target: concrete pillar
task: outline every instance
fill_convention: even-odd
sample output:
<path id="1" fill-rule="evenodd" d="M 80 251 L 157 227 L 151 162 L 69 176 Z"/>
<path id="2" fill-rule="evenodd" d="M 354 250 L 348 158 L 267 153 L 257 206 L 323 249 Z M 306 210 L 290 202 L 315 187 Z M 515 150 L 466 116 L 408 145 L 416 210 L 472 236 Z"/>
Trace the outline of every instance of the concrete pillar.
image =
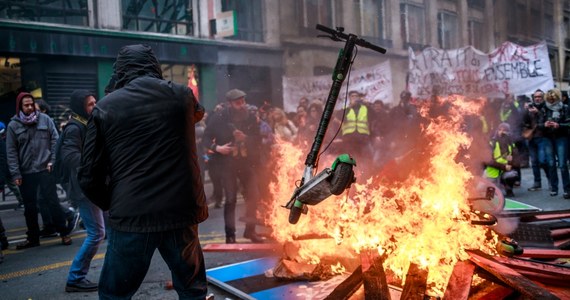
<path id="1" fill-rule="evenodd" d="M 263 14 L 265 19 L 264 21 L 265 25 L 264 31 L 265 35 L 264 39 L 266 44 L 274 46 L 280 46 L 280 12 L 279 8 L 280 6 L 278 0 L 265 0 L 263 9 L 265 13 Z"/>
<path id="2" fill-rule="evenodd" d="M 436 47 L 441 47 L 438 43 L 437 20 L 437 14 L 438 10 L 437 5 L 437 1 L 424 0 L 424 4 L 426 9 L 426 30 L 427 38 L 426 40 L 427 44 Z"/>
<path id="3" fill-rule="evenodd" d="M 468 15 L 468 5 L 467 0 L 458 0 L 458 20 L 459 26 L 458 31 L 459 29 L 458 36 L 458 47 L 463 47 L 469 44 L 468 25 L 469 16 Z"/>
<path id="4" fill-rule="evenodd" d="M 494 12 L 498 13 L 495 8 L 493 0 L 485 0 L 484 19 L 485 20 L 484 27 L 484 38 L 487 38 L 488 49 L 480 49 L 486 52 L 490 51 L 492 49 L 496 48 L 495 41 L 495 27 L 496 21 L 494 17 L 495 16 Z M 506 19 L 502 17 L 498 19 Z M 496 14 L 500 16 L 500 14 Z"/>
<path id="5" fill-rule="evenodd" d="M 389 6 L 389 10 L 387 13 L 388 17 L 387 22 L 390 23 L 388 27 L 390 31 L 390 37 L 393 43 L 393 49 L 399 50 L 403 49 L 404 45 L 404 41 L 402 39 L 401 31 L 404 30 L 401 26 L 400 21 L 401 17 L 400 6 L 399 1 L 390 1 Z"/>
<path id="6" fill-rule="evenodd" d="M 562 29 L 564 25 L 563 20 L 564 16 L 563 9 L 563 4 L 561 0 L 556 0 L 553 2 L 554 16 L 554 38 L 557 46 L 558 56 L 557 66 L 551 66 L 558 69 L 558 81 L 557 86 L 561 88 L 564 66 L 565 68 L 565 53 L 564 49 L 565 41 L 565 30 Z"/>
<path id="7" fill-rule="evenodd" d="M 100 29 L 104 29 L 121 30 L 122 24 L 122 18 L 121 11 L 122 13 L 121 5 L 121 1 L 111 0 L 95 0 L 97 4 L 97 10 L 96 23 Z"/>

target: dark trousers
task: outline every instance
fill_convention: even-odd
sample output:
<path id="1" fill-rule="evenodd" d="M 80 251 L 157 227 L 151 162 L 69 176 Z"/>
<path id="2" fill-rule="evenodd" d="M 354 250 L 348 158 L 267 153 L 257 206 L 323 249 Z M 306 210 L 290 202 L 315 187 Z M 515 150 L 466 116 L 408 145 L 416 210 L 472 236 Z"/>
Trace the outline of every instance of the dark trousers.
<path id="1" fill-rule="evenodd" d="M 225 171 L 221 173 L 225 195 L 224 216 L 226 237 L 235 237 L 236 227 L 236 207 L 238 188 L 238 180 L 242 184 L 246 207 L 245 217 L 246 221 L 246 232 L 254 232 L 256 224 L 255 220 L 256 218 L 257 201 L 259 200 L 259 192 L 256 180 L 256 174 L 254 168 L 249 161 L 242 159 L 234 159 L 229 165 Z"/>
<path id="2" fill-rule="evenodd" d="M 55 229 L 63 236 L 69 233 L 67 229 L 64 214 L 59 202 L 55 180 L 51 173 L 44 171 L 42 172 L 22 175 L 22 184 L 20 188 L 24 202 L 26 224 L 28 229 L 27 234 L 29 241 L 35 242 L 39 241 L 39 233 L 40 231 L 38 219 L 38 207 L 37 190 L 39 189 L 42 196 L 40 201 L 43 201 L 43 205 L 48 209 Z"/>
<path id="3" fill-rule="evenodd" d="M 215 203 L 221 205 L 223 198 L 223 186 L 222 181 L 223 177 L 223 173 L 227 167 L 227 166 L 224 167 L 223 163 L 218 160 L 214 158 L 208 161 L 208 171 L 209 177 L 212 183 L 213 188 L 213 192 L 211 198 Z"/>
<path id="4" fill-rule="evenodd" d="M 99 281 L 99 299 L 130 299 L 136 292 L 146 275 L 154 253 L 157 248 L 172 273 L 173 285 L 180 299 L 205 299 L 207 292 L 207 284 L 204 259 L 198 236 L 198 224 L 186 228 L 161 232 L 143 233 L 137 233 L 123 232 L 109 229 L 108 245 L 103 267 Z"/>

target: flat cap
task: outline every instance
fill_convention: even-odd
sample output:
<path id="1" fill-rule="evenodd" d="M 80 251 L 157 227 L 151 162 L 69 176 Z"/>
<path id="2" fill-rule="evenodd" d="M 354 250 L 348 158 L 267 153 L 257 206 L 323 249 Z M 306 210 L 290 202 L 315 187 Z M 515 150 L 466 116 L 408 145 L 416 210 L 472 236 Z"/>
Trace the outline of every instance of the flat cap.
<path id="1" fill-rule="evenodd" d="M 237 89 L 232 89 L 226 93 L 226 99 L 229 101 L 237 100 L 238 99 L 246 96 L 246 93 L 241 90 Z"/>

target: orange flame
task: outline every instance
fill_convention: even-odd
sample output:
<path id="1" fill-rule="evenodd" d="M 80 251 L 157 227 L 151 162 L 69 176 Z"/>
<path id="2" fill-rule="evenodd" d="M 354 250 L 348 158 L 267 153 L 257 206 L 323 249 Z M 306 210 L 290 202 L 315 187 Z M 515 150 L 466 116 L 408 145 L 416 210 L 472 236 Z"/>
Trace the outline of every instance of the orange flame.
<path id="1" fill-rule="evenodd" d="M 429 120 L 422 131 L 426 144 L 421 146 L 428 150 L 427 172 L 413 173 L 402 183 L 388 186 L 382 178 L 374 177 L 367 182 L 354 184 L 349 195 L 333 196 L 317 205 L 309 207 L 309 213 L 301 217 L 298 224 L 292 226 L 288 221 L 289 211 L 282 207 L 290 198 L 294 188 L 293 183 L 300 178 L 300 172 L 304 169 L 301 148 L 281 141 L 276 148 L 276 156 L 282 168 L 276 170 L 277 182 L 272 183 L 271 189 L 274 200 L 270 216 L 266 222 L 273 228 L 273 236 L 280 243 L 291 241 L 292 237 L 311 234 L 333 236 L 336 243 L 331 245 L 321 240 L 303 241 L 301 262 L 318 263 L 323 256 L 335 251 L 334 247 L 349 249 L 354 253 L 372 249 L 385 256 L 384 268 L 390 270 L 403 282 L 410 263 L 414 263 L 429 271 L 428 282 L 431 292 L 442 296 L 456 261 L 467 259 L 466 249 L 480 249 L 487 253 L 494 254 L 498 237 L 485 227 L 472 225 L 466 185 L 472 177 L 463 164 L 455 161 L 460 148 L 470 146 L 471 140 L 461 129 L 464 115 L 479 113 L 483 101 L 469 101 L 459 96 L 452 96 L 445 99 L 438 99 L 438 104 L 447 104 L 447 114 Z M 427 117 L 430 109 L 424 105 L 420 110 L 422 116 Z M 420 157 L 413 157 L 416 165 Z"/>

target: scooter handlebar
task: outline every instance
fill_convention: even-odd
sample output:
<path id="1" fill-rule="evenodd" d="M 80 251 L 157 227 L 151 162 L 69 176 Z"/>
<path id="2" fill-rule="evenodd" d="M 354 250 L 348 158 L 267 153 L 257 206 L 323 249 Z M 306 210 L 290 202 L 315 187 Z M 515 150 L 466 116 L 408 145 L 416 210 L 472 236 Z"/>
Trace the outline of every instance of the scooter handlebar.
<path id="1" fill-rule="evenodd" d="M 331 35 L 336 38 L 344 40 L 348 39 L 349 35 L 342 32 L 343 31 L 333 29 L 320 24 L 316 24 L 316 29 L 322 31 Z M 366 41 L 366 40 L 360 38 L 356 38 L 355 44 L 381 53 L 384 54 L 386 53 L 386 49 Z"/>

